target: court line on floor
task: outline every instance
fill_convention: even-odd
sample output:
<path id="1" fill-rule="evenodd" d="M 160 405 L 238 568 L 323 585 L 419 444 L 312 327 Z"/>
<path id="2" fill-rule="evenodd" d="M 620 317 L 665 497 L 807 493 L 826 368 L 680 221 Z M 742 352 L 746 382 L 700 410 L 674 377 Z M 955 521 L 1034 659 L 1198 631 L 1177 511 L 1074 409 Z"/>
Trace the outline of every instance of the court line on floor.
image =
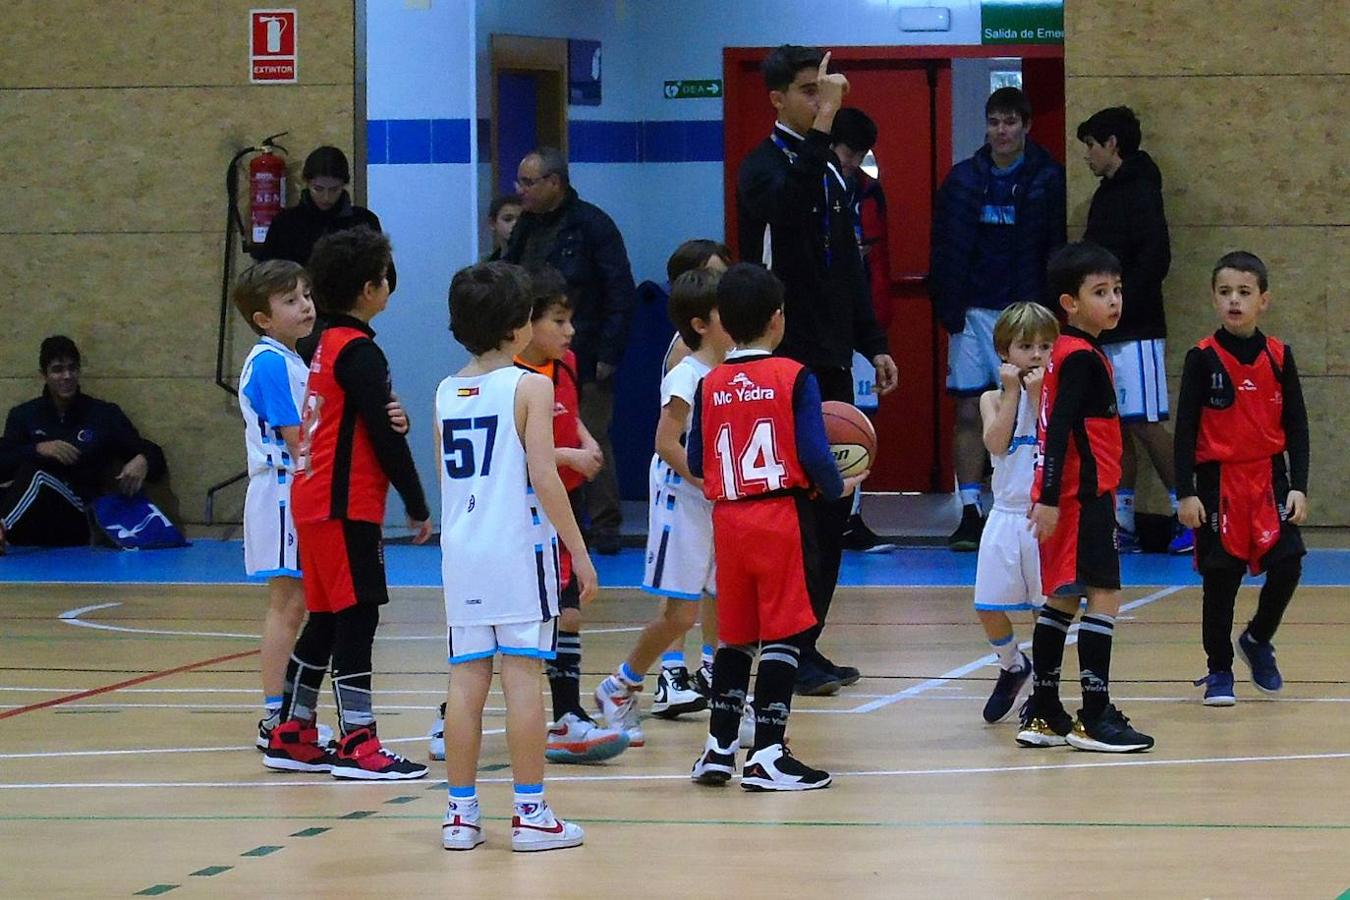
<path id="1" fill-rule="evenodd" d="M 123 633 L 191 637 L 211 637 L 260 640 L 261 634 L 165 629 L 155 629 L 116 625 L 85 620 L 81 616 L 95 611 L 123 606 L 123 602 L 111 602 L 84 606 L 60 613 L 57 619 L 69 625 L 97 630 Z M 426 635 L 377 635 L 375 640 L 388 641 L 445 641 L 444 634 Z M 586 629 L 585 634 L 625 633 L 642 631 L 642 626 L 598 629 Z"/>
<path id="2" fill-rule="evenodd" d="M 1185 766 L 1333 760 L 1350 759 L 1350 751 L 1257 756 L 1207 757 L 1184 759 L 1157 759 L 1134 755 L 1125 758 L 1090 762 L 921 769 L 869 770 L 834 772 L 835 778 L 912 777 L 996 774 L 1049 771 L 1086 770 L 1133 767 Z M 338 787 L 355 786 L 372 787 L 372 781 L 329 779 L 289 779 L 273 781 L 153 782 L 66 782 L 0 783 L 0 790 L 184 788 L 262 788 L 328 785 Z M 549 782 L 631 782 L 688 780 L 688 773 L 668 774 L 548 775 Z M 478 778 L 478 784 L 510 784 L 513 778 L 506 776 L 495 778 Z M 433 780 L 427 789 L 439 786 Z"/>
<path id="3" fill-rule="evenodd" d="M 934 678 L 922 682 L 882 698 L 871 701 L 854 708 L 852 712 L 861 714 L 870 713 L 903 700 L 916 696 L 944 685 L 950 680 L 963 677 L 979 669 L 997 662 L 997 656 L 991 653 Z M 1173 585 L 1161 589 L 1136 600 L 1121 605 L 1119 612 L 1129 611 L 1157 601 L 1185 589 L 1187 585 Z M 1065 645 L 1076 643 L 1076 635 L 1077 623 L 1075 623 Z M 1019 645 L 1025 650 L 1030 646 L 1030 642 L 1023 642 Z"/>
<path id="4" fill-rule="evenodd" d="M 157 754 L 164 755 L 183 753 L 226 752 L 239 752 L 257 749 L 252 744 L 214 747 L 144 748 L 105 750 L 57 751 L 42 751 L 0 754 L 0 760 L 112 756 Z M 381 737 L 381 742 L 387 744 L 395 744 L 427 741 L 429 736 L 424 734 L 411 737 L 395 738 Z M 505 734 L 504 728 L 482 730 L 484 736 Z"/>
<path id="5" fill-rule="evenodd" d="M 258 654 L 259 650 L 255 648 L 247 651 L 225 655 L 154 672 L 131 679 L 39 702 L 0 712 L 0 720 L 9 718 L 26 713 L 69 703 L 176 674 L 197 670 L 215 664 L 237 660 Z"/>

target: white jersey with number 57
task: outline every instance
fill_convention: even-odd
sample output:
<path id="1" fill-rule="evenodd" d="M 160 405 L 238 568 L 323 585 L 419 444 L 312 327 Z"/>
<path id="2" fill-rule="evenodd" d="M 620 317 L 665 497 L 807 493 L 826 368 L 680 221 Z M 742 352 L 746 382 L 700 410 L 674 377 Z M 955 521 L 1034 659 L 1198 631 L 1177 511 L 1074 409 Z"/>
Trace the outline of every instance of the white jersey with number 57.
<path id="1" fill-rule="evenodd" d="M 476 377 L 451 376 L 442 381 L 435 396 L 440 455 L 442 576 L 448 625 L 454 627 L 546 621 L 558 615 L 559 549 L 557 536 L 530 485 L 523 442 L 515 423 L 515 396 L 525 371 L 511 365 Z"/>

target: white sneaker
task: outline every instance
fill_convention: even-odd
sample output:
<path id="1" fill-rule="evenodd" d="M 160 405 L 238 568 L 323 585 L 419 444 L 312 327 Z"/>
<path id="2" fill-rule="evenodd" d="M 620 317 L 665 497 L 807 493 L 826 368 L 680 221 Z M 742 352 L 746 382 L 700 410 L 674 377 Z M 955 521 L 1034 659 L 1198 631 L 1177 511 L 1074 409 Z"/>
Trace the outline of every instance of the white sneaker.
<path id="1" fill-rule="evenodd" d="M 755 752 L 747 759 L 742 772 L 741 786 L 748 791 L 802 791 L 826 788 L 833 782 L 831 776 L 826 772 L 812 768 L 795 759 L 782 744 L 774 744 Z"/>
<path id="2" fill-rule="evenodd" d="M 545 802 L 535 814 L 528 817 L 512 816 L 512 850 L 519 852 L 532 852 L 575 847 L 584 842 L 584 831 L 580 826 L 558 818 Z"/>
<path id="3" fill-rule="evenodd" d="M 640 724 L 640 714 L 636 689 L 613 691 L 605 689 L 608 679 L 601 682 L 594 692 L 594 698 L 599 712 L 609 727 L 623 731 L 629 740 L 629 747 L 641 747 L 645 745 L 645 735 Z"/>
<path id="4" fill-rule="evenodd" d="M 734 741 L 730 748 L 721 748 L 713 737 L 710 735 L 706 738 L 704 751 L 692 768 L 690 777 L 693 782 L 708 785 L 722 785 L 728 782 L 734 774 L 735 768 L 736 753 L 740 746 Z"/>
<path id="5" fill-rule="evenodd" d="M 738 735 L 739 746 L 747 748 L 753 748 L 755 743 L 756 723 L 755 713 L 749 697 L 744 704 Z"/>
<path id="6" fill-rule="evenodd" d="M 442 825 L 442 843 L 445 850 L 471 850 L 487 840 L 480 826 L 480 814 L 478 805 L 474 803 L 469 813 L 456 809 L 456 801 L 450 800 Z"/>
<path id="7" fill-rule="evenodd" d="M 574 713 L 568 713 L 548 728 L 545 756 L 548 761 L 558 763 L 592 763 L 610 759 L 622 753 L 630 745 L 628 736 L 623 730 L 612 728 L 603 728 L 593 721 L 582 718 Z"/>
<path id="8" fill-rule="evenodd" d="M 428 755 L 431 760 L 444 761 L 445 757 L 444 727 L 445 721 L 445 703 L 439 705 L 438 716 L 428 733 L 429 741 Z"/>
<path id="9" fill-rule="evenodd" d="M 673 719 L 682 714 L 697 712 L 707 709 L 708 700 L 693 687 L 688 670 L 683 666 L 671 669 L 663 668 L 658 677 L 657 685 L 652 707 L 652 714 L 660 718 Z"/>

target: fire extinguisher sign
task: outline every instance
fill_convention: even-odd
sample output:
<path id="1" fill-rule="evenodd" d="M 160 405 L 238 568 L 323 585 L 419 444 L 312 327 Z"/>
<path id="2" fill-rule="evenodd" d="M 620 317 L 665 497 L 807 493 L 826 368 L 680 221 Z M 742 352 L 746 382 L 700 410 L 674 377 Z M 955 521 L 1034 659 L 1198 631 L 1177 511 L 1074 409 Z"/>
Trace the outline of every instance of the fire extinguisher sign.
<path id="1" fill-rule="evenodd" d="M 296 83 L 298 79 L 297 9 L 252 9 L 249 15 L 250 79 L 251 83 Z"/>

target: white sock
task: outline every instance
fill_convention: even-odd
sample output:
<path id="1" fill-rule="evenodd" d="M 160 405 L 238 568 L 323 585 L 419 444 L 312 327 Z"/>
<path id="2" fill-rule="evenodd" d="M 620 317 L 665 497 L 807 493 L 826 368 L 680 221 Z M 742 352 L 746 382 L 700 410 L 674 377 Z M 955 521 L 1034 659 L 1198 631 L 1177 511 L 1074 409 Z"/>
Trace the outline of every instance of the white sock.
<path id="1" fill-rule="evenodd" d="M 662 670 L 667 672 L 685 667 L 683 652 L 667 651 L 662 654 L 660 662 Z"/>
<path id="2" fill-rule="evenodd" d="M 998 656 L 1001 669 L 1012 672 L 1020 671 L 1022 667 L 1022 656 L 1014 632 L 1001 642 L 990 641 L 991 647 Z"/>
<path id="3" fill-rule="evenodd" d="M 537 819 L 545 817 L 548 812 L 548 807 L 544 800 L 543 783 L 530 785 L 515 785 L 513 798 L 514 808 L 514 813 L 522 818 Z"/>
<path id="4" fill-rule="evenodd" d="M 964 506 L 974 505 L 978 511 L 980 507 L 981 489 L 981 483 L 958 484 L 958 490 L 961 504 Z"/>
<path id="5" fill-rule="evenodd" d="M 1135 517 L 1135 491 L 1130 489 L 1118 489 L 1116 495 L 1116 520 L 1119 527 L 1128 532 L 1134 533 L 1136 524 Z"/>
<path id="6" fill-rule="evenodd" d="M 459 813 L 471 818 L 476 817 L 479 811 L 479 800 L 474 787 L 449 787 L 449 803 L 450 811 Z"/>

